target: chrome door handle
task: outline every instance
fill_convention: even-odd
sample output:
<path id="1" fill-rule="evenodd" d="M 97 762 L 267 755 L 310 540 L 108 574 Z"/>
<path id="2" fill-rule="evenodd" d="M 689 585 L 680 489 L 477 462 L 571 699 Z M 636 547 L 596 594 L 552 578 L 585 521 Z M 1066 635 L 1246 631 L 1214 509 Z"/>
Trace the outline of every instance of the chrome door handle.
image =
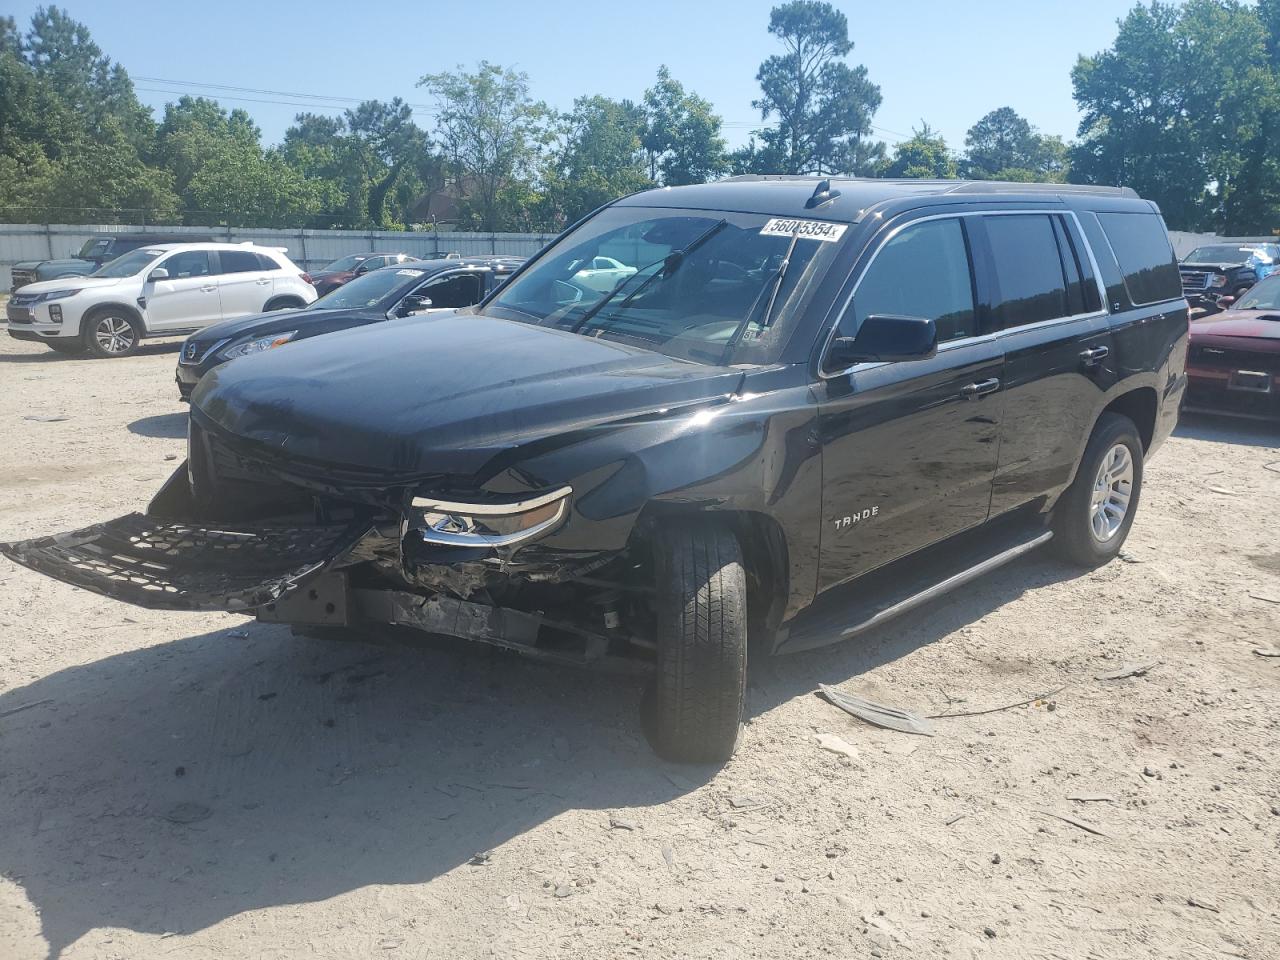
<path id="1" fill-rule="evenodd" d="M 210 285 L 208 286 L 203 286 L 200 288 L 202 292 L 216 292 L 218 288 L 216 285 Z"/>
<path id="2" fill-rule="evenodd" d="M 1080 353 L 1080 357 L 1083 363 L 1087 366 L 1095 366 L 1109 356 L 1109 347 L 1105 346 L 1097 346 L 1085 350 Z"/>
<path id="3" fill-rule="evenodd" d="M 260 278 L 255 282 L 260 285 L 264 285 L 271 282 L 270 278 Z"/>
<path id="4" fill-rule="evenodd" d="M 986 380 L 969 384 L 963 387 L 961 393 L 965 399 L 973 400 L 994 392 L 1000 388 L 1002 382 L 997 378 L 991 378 Z"/>

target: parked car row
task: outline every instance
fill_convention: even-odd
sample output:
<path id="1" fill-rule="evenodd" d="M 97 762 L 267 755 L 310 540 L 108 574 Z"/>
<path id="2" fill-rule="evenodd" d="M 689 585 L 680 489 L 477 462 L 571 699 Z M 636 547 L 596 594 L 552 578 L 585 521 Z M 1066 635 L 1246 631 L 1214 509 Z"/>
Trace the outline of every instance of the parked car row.
<path id="1" fill-rule="evenodd" d="M 1121 551 L 1141 499 L 1145 464 L 1175 426 L 1185 383 L 1188 318 L 1174 253 L 1158 209 L 1129 190 L 1038 184 L 750 177 L 635 194 L 604 206 L 519 267 L 490 260 L 407 262 L 371 271 L 303 310 L 226 321 L 187 340 L 178 373 L 191 389 L 187 458 L 146 509 L 71 533 L 0 545 L 7 557 L 68 583 L 149 608 L 231 610 L 307 631 L 390 626 L 465 636 L 550 661 L 626 671 L 648 679 L 643 726 L 660 754 L 679 761 L 724 761 L 742 730 L 748 645 L 752 656 L 807 650 L 857 635 L 1047 544 L 1079 567 L 1104 565 Z M 148 279 L 172 252 L 160 249 L 138 275 Z M 442 310 L 488 292 L 476 307 Z"/>
<path id="2" fill-rule="evenodd" d="M 305 306 L 317 297 L 302 271 L 289 260 L 284 249 L 247 244 L 183 243 L 140 246 L 89 274 L 27 284 L 11 296 L 6 307 L 9 335 L 16 339 L 43 343 L 62 353 L 88 352 L 99 357 L 123 357 L 133 352 L 144 338 L 189 333 L 220 321 L 268 311 Z"/>
<path id="3" fill-rule="evenodd" d="M 217 323 L 189 336 L 180 350 L 176 378 L 182 400 L 188 399 L 200 379 L 213 368 L 232 359 L 333 332 L 399 318 L 450 311 L 474 305 L 504 281 L 523 260 L 518 258 L 490 256 L 433 260 L 397 260 L 394 264 L 364 273 L 300 310 L 261 314 Z"/>

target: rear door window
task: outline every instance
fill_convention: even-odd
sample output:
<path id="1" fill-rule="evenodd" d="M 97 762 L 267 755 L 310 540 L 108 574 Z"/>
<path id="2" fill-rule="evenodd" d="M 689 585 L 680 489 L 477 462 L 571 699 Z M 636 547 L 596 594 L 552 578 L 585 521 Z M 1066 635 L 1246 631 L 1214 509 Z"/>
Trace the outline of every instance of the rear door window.
<path id="1" fill-rule="evenodd" d="M 998 293 L 992 312 L 993 330 L 999 330 L 1066 317 L 1073 314 L 1068 295 L 1068 284 L 1053 220 L 1048 214 L 1013 214 L 983 217 L 992 256 Z"/>
<path id="2" fill-rule="evenodd" d="M 249 251 L 232 251 L 224 250 L 219 252 L 219 257 L 221 264 L 221 273 L 226 274 L 252 272 L 259 272 L 262 268 L 258 255 Z"/>
<path id="3" fill-rule="evenodd" d="M 1098 213 L 1097 217 L 1109 241 L 1121 269 L 1130 300 L 1135 306 L 1182 298 L 1181 280 L 1173 250 L 1162 219 L 1154 214 Z"/>
<path id="4" fill-rule="evenodd" d="M 183 279 L 211 275 L 210 257 L 208 251 L 183 251 L 174 254 L 157 265 L 166 269 L 169 274 L 169 279 Z"/>

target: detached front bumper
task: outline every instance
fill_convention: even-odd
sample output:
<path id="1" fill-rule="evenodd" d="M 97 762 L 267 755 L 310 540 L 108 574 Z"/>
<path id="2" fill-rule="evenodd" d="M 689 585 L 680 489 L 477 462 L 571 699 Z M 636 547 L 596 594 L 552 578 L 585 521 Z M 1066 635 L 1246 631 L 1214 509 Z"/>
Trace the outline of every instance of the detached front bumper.
<path id="1" fill-rule="evenodd" d="M 0 545 L 0 554 L 45 575 L 112 598 L 151 609 L 250 612 L 279 598 L 327 570 L 371 529 L 367 521 L 343 525 L 313 526 L 202 525 L 134 513 L 73 532 Z"/>

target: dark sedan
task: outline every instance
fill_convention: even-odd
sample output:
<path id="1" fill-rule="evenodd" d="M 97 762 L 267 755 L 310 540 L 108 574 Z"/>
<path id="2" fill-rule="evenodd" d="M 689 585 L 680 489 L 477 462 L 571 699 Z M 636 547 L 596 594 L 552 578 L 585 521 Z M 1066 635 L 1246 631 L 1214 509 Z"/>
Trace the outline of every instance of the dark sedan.
<path id="1" fill-rule="evenodd" d="M 1191 325 L 1187 364 L 1188 387 L 1184 409 L 1280 420 L 1280 274 L 1261 281 L 1236 302 L 1228 311 L 1194 321 Z"/>
<path id="2" fill-rule="evenodd" d="M 460 259 L 412 260 L 366 273 L 302 309 L 271 312 L 223 322 L 202 329 L 184 342 L 177 366 L 176 379 L 182 399 L 188 399 L 200 379 L 211 369 L 237 357 L 269 350 L 291 342 L 400 317 L 439 311 L 444 312 L 474 305 L 505 280 L 523 260 L 509 257 L 485 256 Z"/>
<path id="3" fill-rule="evenodd" d="M 332 262 L 318 271 L 307 273 L 319 297 L 323 297 L 355 278 L 387 266 L 393 266 L 406 263 L 416 258 L 404 253 L 361 253 L 346 256 Z"/>

